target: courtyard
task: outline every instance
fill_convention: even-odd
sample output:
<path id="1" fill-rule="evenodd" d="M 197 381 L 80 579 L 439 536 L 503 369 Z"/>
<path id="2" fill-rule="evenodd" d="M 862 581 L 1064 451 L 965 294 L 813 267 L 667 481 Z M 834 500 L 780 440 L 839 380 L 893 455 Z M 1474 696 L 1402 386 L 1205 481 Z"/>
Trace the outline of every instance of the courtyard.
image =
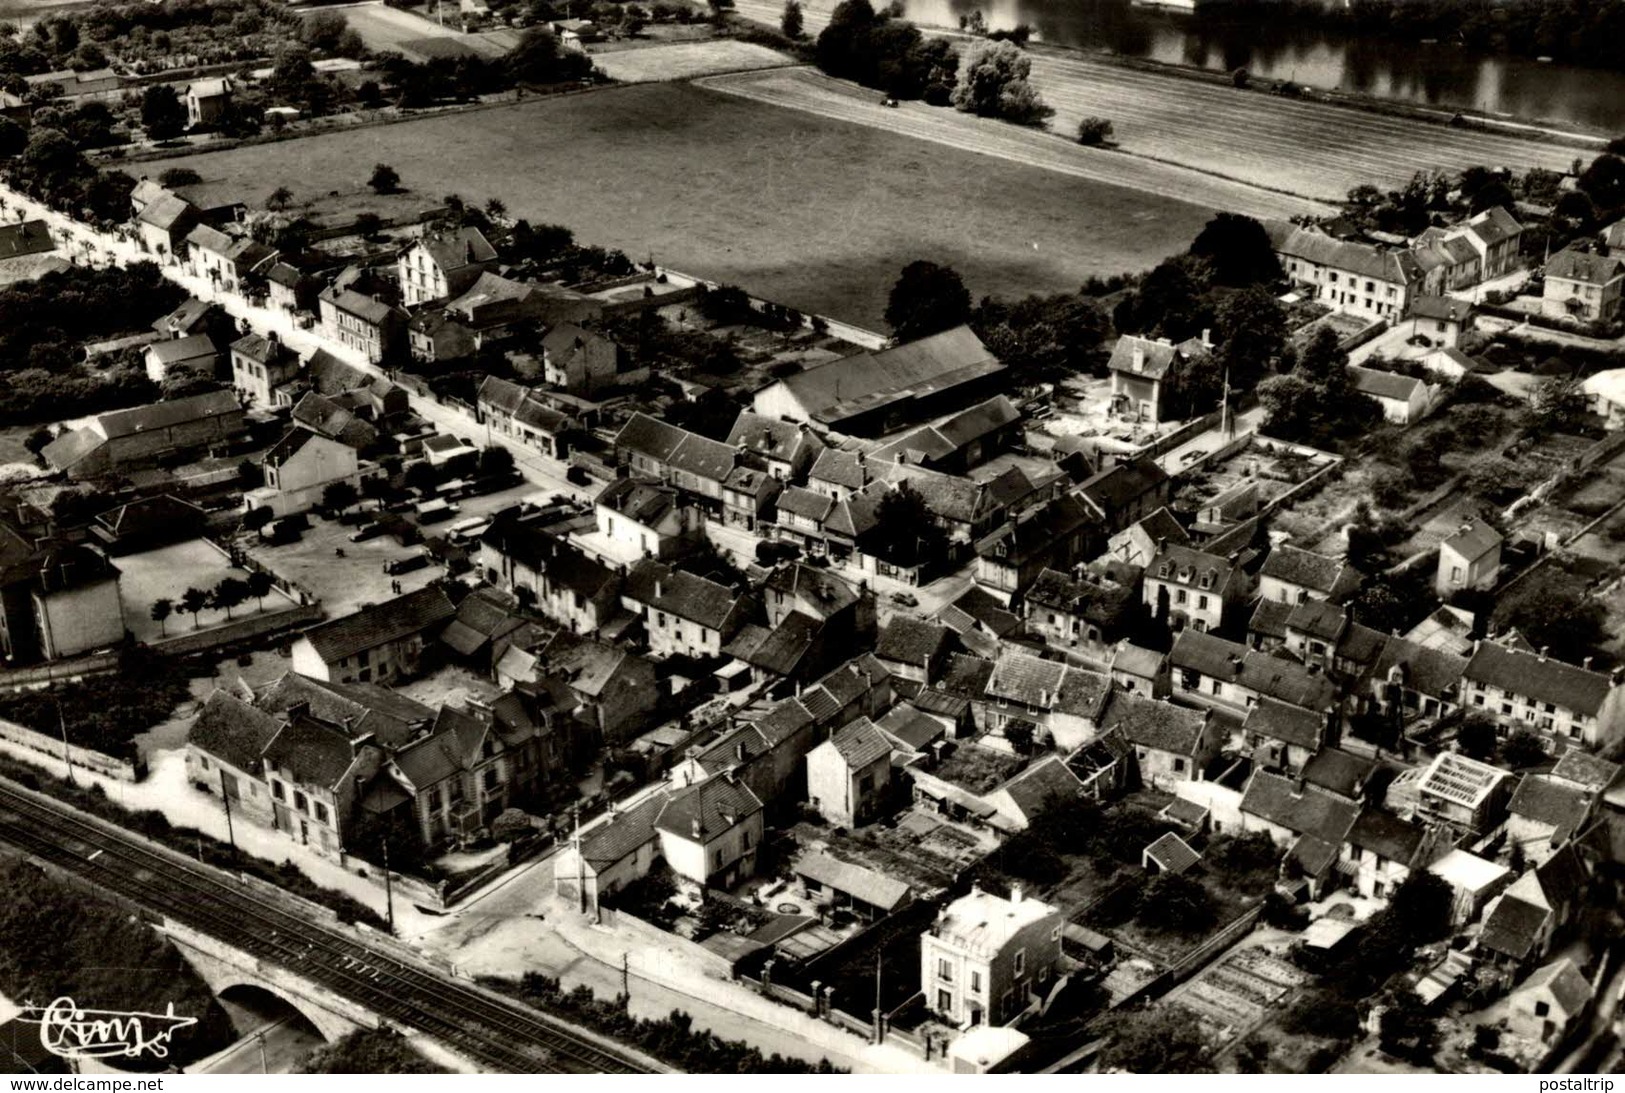
<path id="1" fill-rule="evenodd" d="M 204 539 L 193 539 L 150 551 L 119 556 L 114 561 L 120 572 L 120 595 L 127 629 L 141 642 L 149 643 L 167 637 L 219 627 L 230 621 L 266 612 L 278 612 L 298 605 L 282 591 L 273 588 L 261 604 L 251 600 L 229 612 L 211 607 L 201 610 L 195 619 L 180 610 L 180 601 L 188 589 L 211 590 L 225 578 L 247 579 L 247 570 L 232 566 L 225 554 Z M 152 619 L 152 605 L 159 599 L 169 599 L 174 607 L 174 614 L 162 624 Z"/>

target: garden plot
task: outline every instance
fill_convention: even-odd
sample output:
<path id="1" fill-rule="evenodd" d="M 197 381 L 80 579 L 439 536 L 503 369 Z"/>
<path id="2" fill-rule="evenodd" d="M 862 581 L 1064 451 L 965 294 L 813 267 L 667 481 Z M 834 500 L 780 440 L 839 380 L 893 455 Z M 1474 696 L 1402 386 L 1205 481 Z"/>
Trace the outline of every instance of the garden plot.
<path id="1" fill-rule="evenodd" d="M 1195 978 L 1178 993 L 1178 1000 L 1210 1022 L 1228 1038 L 1257 1023 L 1273 1008 L 1278 1006 L 1304 982 L 1305 976 L 1295 967 L 1264 949 L 1248 948 L 1230 954 Z"/>

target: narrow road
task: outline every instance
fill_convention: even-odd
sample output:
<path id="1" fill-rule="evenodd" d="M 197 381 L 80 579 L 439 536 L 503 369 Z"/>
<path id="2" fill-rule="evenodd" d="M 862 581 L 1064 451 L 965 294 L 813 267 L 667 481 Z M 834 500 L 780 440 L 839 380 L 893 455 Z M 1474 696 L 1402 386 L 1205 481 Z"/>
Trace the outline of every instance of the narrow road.
<path id="1" fill-rule="evenodd" d="M 321 348 L 374 375 L 387 376 L 387 371 L 366 361 L 359 353 L 321 337 L 320 328 L 301 329 L 290 312 L 256 305 L 234 293 L 223 291 L 206 279 L 195 277 L 166 259 L 159 264 L 163 275 L 201 300 L 214 302 L 259 333 L 275 332 L 284 343 L 303 355 Z M 516 439 L 497 434 L 457 410 L 415 393 L 410 394 L 411 409 L 444 433 L 463 437 L 478 444 L 501 445 L 514 455 L 516 468 L 531 482 L 544 490 L 585 498 L 593 492 L 570 483 L 565 476 L 566 467 Z M 5 188 L 0 191 L 0 212 L 24 211 L 27 217 L 45 219 L 63 241 L 62 250 L 84 263 L 100 266 L 112 264 L 127 265 L 139 261 L 159 261 L 158 256 L 143 252 L 134 239 L 103 233 Z"/>

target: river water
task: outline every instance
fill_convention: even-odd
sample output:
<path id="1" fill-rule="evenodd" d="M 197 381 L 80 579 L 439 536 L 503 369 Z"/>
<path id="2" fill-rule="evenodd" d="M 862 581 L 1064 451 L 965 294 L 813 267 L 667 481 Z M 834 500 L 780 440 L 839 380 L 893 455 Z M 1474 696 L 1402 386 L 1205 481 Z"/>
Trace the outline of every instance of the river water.
<path id="1" fill-rule="evenodd" d="M 1227 24 L 1215 17 L 1133 5 L 1127 0 L 904 0 L 907 17 L 920 24 L 957 27 L 960 17 L 979 7 L 995 30 L 1025 23 L 1034 28 L 1036 41 L 1089 50 L 1105 49 L 1130 56 L 1227 72 L 1245 66 L 1257 79 L 1284 80 L 1426 105 L 1473 109 L 1530 120 L 1598 128 L 1625 134 L 1625 74 L 1514 57 L 1474 53 L 1452 45 L 1344 35 L 1290 25 Z"/>

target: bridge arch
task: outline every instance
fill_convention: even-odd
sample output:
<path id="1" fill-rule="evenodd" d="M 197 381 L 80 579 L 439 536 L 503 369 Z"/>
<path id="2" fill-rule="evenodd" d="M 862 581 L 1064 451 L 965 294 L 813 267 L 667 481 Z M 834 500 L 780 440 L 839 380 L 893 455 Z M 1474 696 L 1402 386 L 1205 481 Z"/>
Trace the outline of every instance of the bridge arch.
<path id="1" fill-rule="evenodd" d="M 275 986 L 255 977 L 228 975 L 210 979 L 209 984 L 216 996 L 224 1002 L 239 999 L 245 1000 L 269 997 L 287 1008 L 319 1034 L 325 1042 L 331 1043 L 359 1027 L 354 1021 L 330 1011 L 292 993 L 280 990 Z"/>

